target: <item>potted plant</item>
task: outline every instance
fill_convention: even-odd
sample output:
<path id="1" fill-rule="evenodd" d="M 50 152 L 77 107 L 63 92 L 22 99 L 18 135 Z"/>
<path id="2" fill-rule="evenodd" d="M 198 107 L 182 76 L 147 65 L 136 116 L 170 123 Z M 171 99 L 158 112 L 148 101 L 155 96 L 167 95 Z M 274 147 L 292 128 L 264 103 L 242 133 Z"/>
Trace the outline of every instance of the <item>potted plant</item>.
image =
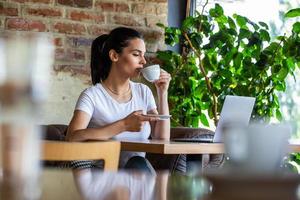
<path id="1" fill-rule="evenodd" d="M 267 24 L 263 22 L 256 23 L 245 17 L 236 14 L 231 17 L 225 15 L 223 9 L 219 4 L 215 4 L 215 7 L 209 10 L 209 14 L 205 15 L 203 11 L 193 16 L 187 17 L 183 22 L 182 27 L 176 28 L 157 24 L 165 30 L 165 43 L 170 46 L 180 43 L 183 47 L 183 52 L 180 54 L 169 50 L 156 52 L 158 59 L 162 61 L 162 67 L 172 74 L 172 79 L 169 89 L 169 99 L 173 126 L 199 127 L 200 123 L 209 127 L 209 122 L 208 117 L 213 120 L 215 125 L 217 125 L 219 113 L 226 95 L 232 95 L 251 96 L 256 97 L 256 103 L 252 117 L 266 120 L 274 116 L 280 120 L 281 118 L 280 106 L 276 92 L 286 90 L 285 80 L 288 74 L 292 75 L 296 67 L 300 67 L 300 23 L 296 22 L 293 26 L 291 32 L 282 36 L 278 36 L 272 41 L 269 32 L 269 28 Z M 286 17 L 290 17 L 299 16 L 299 9 L 295 9 L 287 12 Z"/>

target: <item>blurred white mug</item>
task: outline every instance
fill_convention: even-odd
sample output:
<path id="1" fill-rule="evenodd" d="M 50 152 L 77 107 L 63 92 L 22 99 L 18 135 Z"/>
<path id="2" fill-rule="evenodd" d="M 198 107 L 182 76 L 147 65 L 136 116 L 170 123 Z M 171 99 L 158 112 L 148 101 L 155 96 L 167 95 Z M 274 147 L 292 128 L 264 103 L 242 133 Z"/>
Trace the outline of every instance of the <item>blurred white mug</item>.
<path id="1" fill-rule="evenodd" d="M 247 127 L 239 127 L 238 125 L 234 126 L 234 125 L 228 127 L 224 133 L 225 150 L 229 158 L 229 167 L 238 168 L 246 173 L 254 174 L 268 174 L 277 172 L 280 168 L 281 163 L 288 150 L 288 141 L 290 134 L 290 128 L 288 125 L 280 124 L 267 125 L 265 124 L 253 124 Z"/>

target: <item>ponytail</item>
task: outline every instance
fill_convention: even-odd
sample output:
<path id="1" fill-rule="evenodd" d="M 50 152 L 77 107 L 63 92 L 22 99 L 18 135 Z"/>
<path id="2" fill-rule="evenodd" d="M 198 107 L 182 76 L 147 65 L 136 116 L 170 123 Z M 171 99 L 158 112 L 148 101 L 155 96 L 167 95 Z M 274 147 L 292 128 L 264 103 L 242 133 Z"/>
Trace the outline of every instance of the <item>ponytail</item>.
<path id="1" fill-rule="evenodd" d="M 91 53 L 91 61 L 90 65 L 91 69 L 91 76 L 93 85 L 94 85 L 103 81 L 108 77 L 111 67 L 112 62 L 109 56 L 109 51 L 112 49 L 116 51 L 117 53 L 121 53 L 123 49 L 129 45 L 130 40 L 138 38 L 143 39 L 140 33 L 133 29 L 124 27 L 120 27 L 112 30 L 108 36 L 108 34 L 104 34 L 98 37 L 92 42 Z"/>
<path id="2" fill-rule="evenodd" d="M 91 53 L 91 61 L 90 65 L 91 69 L 91 76 L 93 85 L 94 85 L 102 81 L 103 78 L 107 78 L 109 72 L 110 71 L 106 72 L 107 70 L 105 66 L 103 64 L 103 58 L 105 58 L 102 51 L 103 49 L 104 44 L 108 37 L 107 33 L 98 37 L 92 42 Z"/>

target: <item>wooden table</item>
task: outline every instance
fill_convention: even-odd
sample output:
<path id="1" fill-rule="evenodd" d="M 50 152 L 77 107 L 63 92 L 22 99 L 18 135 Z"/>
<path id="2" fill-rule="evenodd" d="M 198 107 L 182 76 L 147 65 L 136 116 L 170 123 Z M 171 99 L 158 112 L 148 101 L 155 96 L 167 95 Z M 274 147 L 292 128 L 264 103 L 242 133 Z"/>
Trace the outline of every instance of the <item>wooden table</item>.
<path id="1" fill-rule="evenodd" d="M 220 143 L 199 143 L 177 142 L 170 141 L 154 140 L 121 140 L 121 150 L 126 151 L 148 152 L 149 153 L 172 154 L 220 154 L 224 153 L 224 144 Z"/>
<path id="2" fill-rule="evenodd" d="M 148 152 L 148 153 L 171 154 L 224 154 L 224 143 L 204 143 L 182 142 L 166 141 L 158 140 L 121 140 L 121 150 L 126 151 Z M 300 141 L 292 141 L 289 145 L 289 152 L 300 153 Z"/>

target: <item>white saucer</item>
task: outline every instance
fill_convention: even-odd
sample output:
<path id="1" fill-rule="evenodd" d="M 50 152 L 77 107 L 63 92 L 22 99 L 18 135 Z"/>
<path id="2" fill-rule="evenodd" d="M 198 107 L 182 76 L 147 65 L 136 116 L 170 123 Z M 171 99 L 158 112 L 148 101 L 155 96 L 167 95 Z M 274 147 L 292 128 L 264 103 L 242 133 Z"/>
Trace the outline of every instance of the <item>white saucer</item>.
<path id="1" fill-rule="evenodd" d="M 152 117 L 156 117 L 160 119 L 158 120 L 166 120 L 170 118 L 172 116 L 170 115 L 163 115 L 151 114 L 147 114 L 143 116 Z"/>

